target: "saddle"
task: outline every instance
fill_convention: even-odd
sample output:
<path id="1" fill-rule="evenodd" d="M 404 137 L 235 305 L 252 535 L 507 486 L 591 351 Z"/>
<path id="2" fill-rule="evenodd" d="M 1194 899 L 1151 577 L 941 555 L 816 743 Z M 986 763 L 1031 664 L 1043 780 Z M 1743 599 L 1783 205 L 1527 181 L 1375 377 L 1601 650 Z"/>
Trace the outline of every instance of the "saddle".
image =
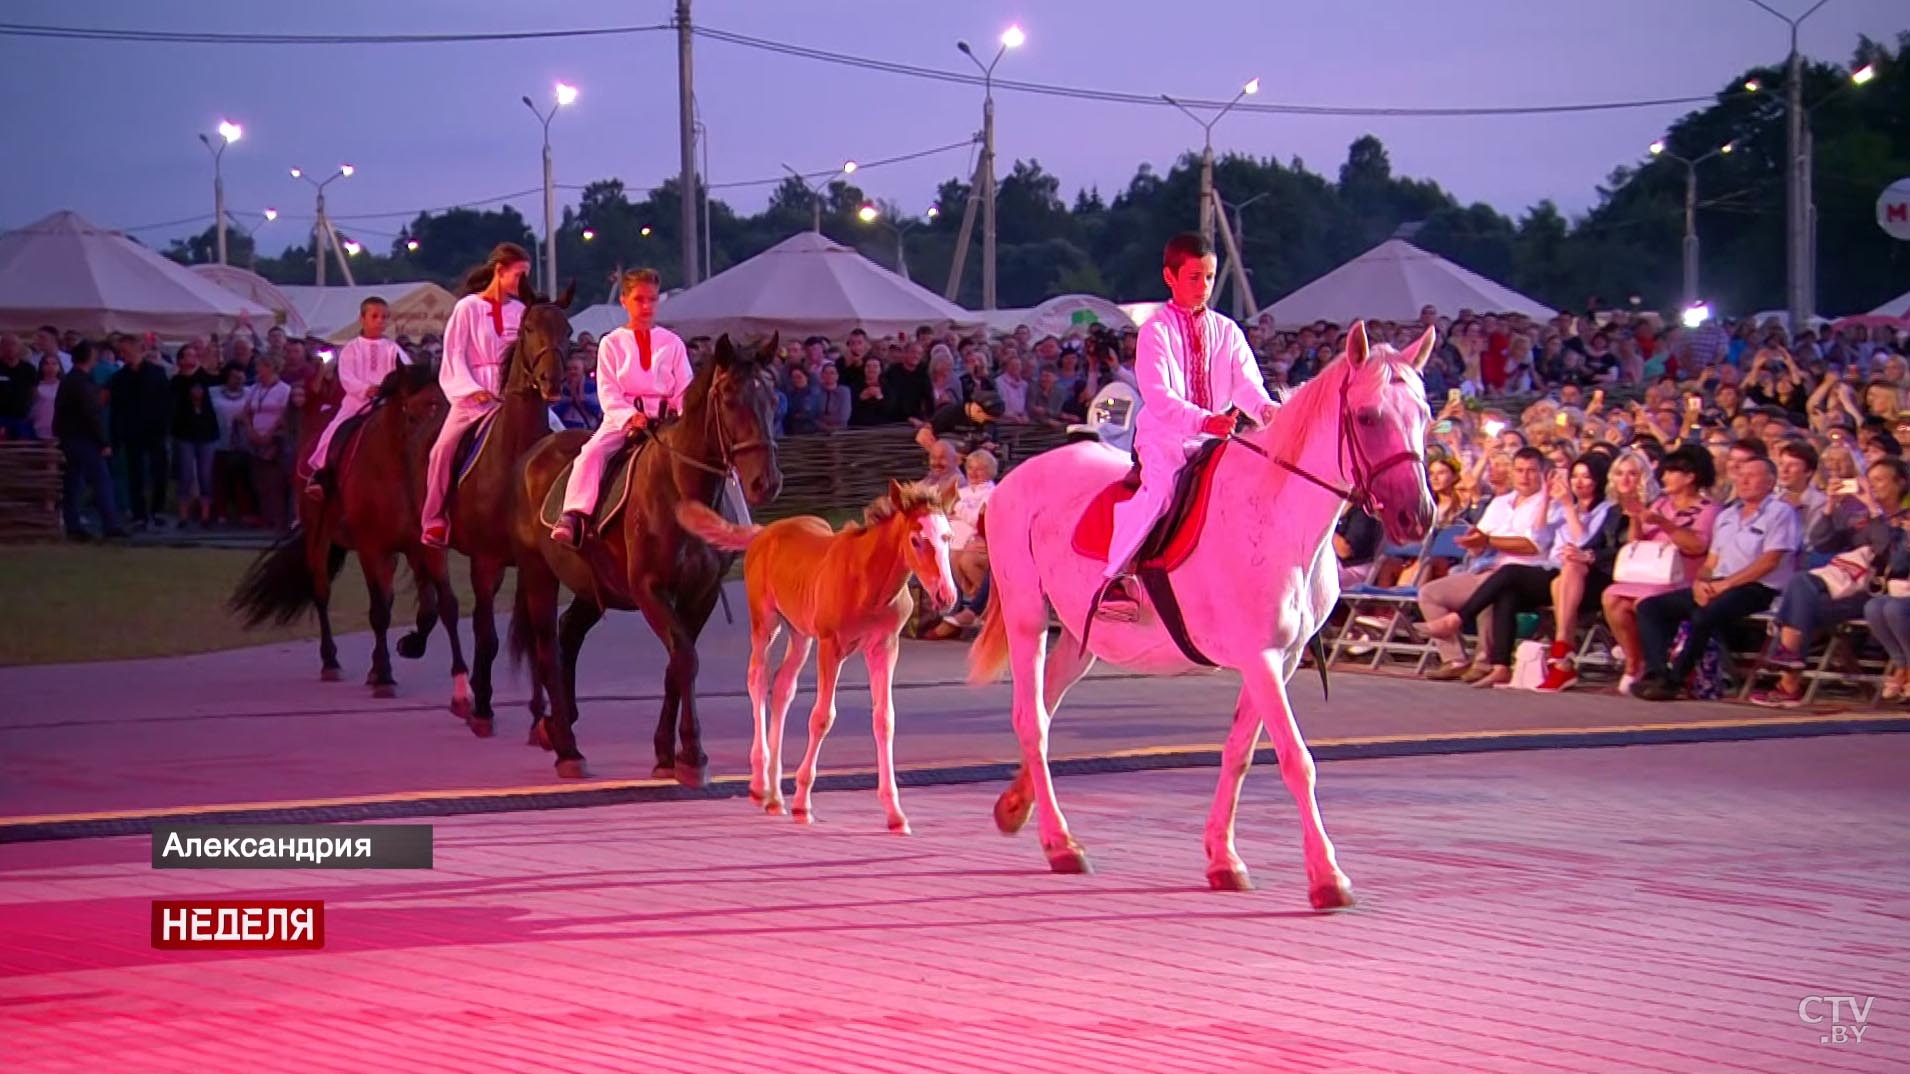
<path id="1" fill-rule="evenodd" d="M 635 462 L 653 439 L 646 435 L 625 440 L 608 462 L 589 524 L 589 534 L 602 533 L 621 513 L 629 492 L 629 481 Z M 546 529 L 555 527 L 560 520 L 569 480 L 576 464 L 574 457 L 553 482 L 540 508 L 540 519 Z"/>
<path id="2" fill-rule="evenodd" d="M 498 406 L 465 432 L 454 455 L 452 488 L 456 489 L 475 467 L 489 443 L 490 434 L 504 408 Z"/>
<path id="3" fill-rule="evenodd" d="M 1196 547 L 1207 519 L 1217 461 L 1228 441 L 1212 438 L 1202 445 L 1179 473 L 1168 508 L 1150 532 L 1137 557 L 1137 567 L 1171 571 L 1183 564 Z M 1113 533 L 1115 506 L 1132 498 L 1140 488 L 1140 468 L 1138 461 L 1122 480 L 1109 484 L 1089 502 L 1073 533 L 1072 547 L 1079 556 L 1106 563 Z"/>

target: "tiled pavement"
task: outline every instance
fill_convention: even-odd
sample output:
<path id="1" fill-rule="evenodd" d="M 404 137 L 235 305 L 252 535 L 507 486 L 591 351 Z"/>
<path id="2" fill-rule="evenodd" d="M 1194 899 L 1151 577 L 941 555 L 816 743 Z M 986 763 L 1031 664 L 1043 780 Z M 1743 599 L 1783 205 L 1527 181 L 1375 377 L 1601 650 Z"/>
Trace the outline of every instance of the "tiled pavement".
<path id="1" fill-rule="evenodd" d="M 24 1072 L 511 1071 L 1111 1071 L 1694 1072 L 1897 1071 L 1910 1068 L 1910 780 L 1910 737 L 1875 736 L 1333 762 L 1320 767 L 1324 815 L 1364 902 L 1351 914 L 1307 912 L 1291 803 L 1274 771 L 1256 769 L 1246 792 L 1240 844 L 1263 890 L 1230 896 L 1203 890 L 1199 831 L 1215 776 L 1211 770 L 1068 778 L 1057 785 L 1097 876 L 1048 875 L 1031 833 L 1003 840 L 987 821 L 993 786 L 943 787 L 906 792 L 915 837 L 888 836 L 871 793 L 821 795 L 822 824 L 806 829 L 731 801 L 684 802 L 440 820 L 435 872 L 153 872 L 144 838 L 0 846 L 0 1070 Z M 226 894 L 327 899 L 327 950 L 245 957 L 152 951 L 147 943 L 150 898 Z M 1874 996 L 1862 1045 L 1820 1044 L 1827 1027 L 1800 1022 L 1799 1002 L 1810 995 Z"/>

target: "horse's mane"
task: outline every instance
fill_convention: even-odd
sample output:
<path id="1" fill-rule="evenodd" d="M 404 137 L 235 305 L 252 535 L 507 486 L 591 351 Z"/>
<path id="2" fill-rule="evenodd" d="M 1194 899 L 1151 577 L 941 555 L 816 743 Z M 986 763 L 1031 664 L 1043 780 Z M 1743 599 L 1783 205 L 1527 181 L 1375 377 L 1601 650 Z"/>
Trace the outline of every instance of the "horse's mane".
<path id="1" fill-rule="evenodd" d="M 1294 390 L 1280 409 L 1263 445 L 1273 457 L 1295 462 L 1309 437 L 1337 428 L 1341 389 L 1351 377 L 1379 378 L 1387 368 L 1400 360 L 1403 356 L 1390 345 L 1376 343 L 1369 346 L 1367 363 L 1356 371 L 1342 354 L 1329 361 L 1316 376 Z"/>
<path id="2" fill-rule="evenodd" d="M 862 523 L 850 523 L 842 532 L 859 532 L 876 526 L 893 517 L 923 511 L 943 512 L 941 488 L 924 480 L 901 484 L 901 501 L 900 506 L 886 491 L 865 506 Z"/>
<path id="3" fill-rule="evenodd" d="M 421 363 L 398 365 L 384 378 L 376 392 L 376 401 L 383 401 L 402 397 L 427 388 L 437 380 L 436 371 Z"/>

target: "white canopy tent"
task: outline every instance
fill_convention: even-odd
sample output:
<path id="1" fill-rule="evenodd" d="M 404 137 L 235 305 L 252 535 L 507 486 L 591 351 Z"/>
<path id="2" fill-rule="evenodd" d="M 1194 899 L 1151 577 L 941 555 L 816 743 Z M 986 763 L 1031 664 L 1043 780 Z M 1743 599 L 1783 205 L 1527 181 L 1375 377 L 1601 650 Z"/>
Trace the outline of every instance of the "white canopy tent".
<path id="1" fill-rule="evenodd" d="M 628 315 L 620 305 L 613 303 L 600 303 L 586 308 L 569 316 L 573 339 L 587 332 L 599 341 L 603 336 L 628 322 Z"/>
<path id="2" fill-rule="evenodd" d="M 1910 318 L 1910 290 L 1870 311 L 1872 315 L 1902 318 Z"/>
<path id="3" fill-rule="evenodd" d="M 0 237 L 0 331 L 30 331 L 44 324 L 97 336 L 114 332 L 153 333 L 165 340 L 183 340 L 199 334 L 231 331 L 243 317 L 259 327 L 273 324 L 274 311 L 203 278 L 118 232 L 96 227 L 70 211 L 61 211 Z"/>
<path id="4" fill-rule="evenodd" d="M 1280 327 L 1323 320 L 1343 325 L 1359 319 L 1415 321 L 1424 306 L 1431 305 L 1442 315 L 1450 316 L 1465 308 L 1478 313 L 1520 313 L 1538 320 L 1552 317 L 1556 312 L 1517 292 L 1401 240 L 1393 238 L 1284 297 L 1267 309 Z"/>
<path id="5" fill-rule="evenodd" d="M 670 298 L 659 310 L 658 322 L 682 335 L 766 335 L 843 337 L 857 326 L 876 336 L 915 331 L 915 327 L 974 329 L 983 324 L 976 315 L 870 261 L 851 248 L 834 243 L 818 233 L 805 231 Z"/>
<path id="6" fill-rule="evenodd" d="M 975 311 L 973 315 L 985 321 L 990 332 L 1008 333 L 1025 324 L 1035 337 L 1065 335 L 1072 331 L 1084 331 L 1097 323 L 1116 330 L 1134 326 L 1136 322 L 1131 319 L 1122 306 L 1102 297 L 1088 294 L 1068 294 L 1051 298 L 1037 306 L 1023 309 Z"/>
<path id="7" fill-rule="evenodd" d="M 283 328 L 288 335 L 301 337 L 307 334 L 308 326 L 292 300 L 280 287 L 255 273 L 235 266 L 214 264 L 191 265 L 192 272 L 223 288 L 273 311 L 274 315 L 273 324 Z"/>
<path id="8" fill-rule="evenodd" d="M 373 285 L 326 287 L 284 285 L 280 288 L 292 301 L 308 326 L 308 333 L 333 343 L 345 343 L 357 336 L 361 304 L 367 297 L 383 297 L 389 306 L 386 335 L 393 338 L 402 335 L 417 339 L 426 334 L 441 334 L 457 298 L 442 286 L 427 280 Z"/>

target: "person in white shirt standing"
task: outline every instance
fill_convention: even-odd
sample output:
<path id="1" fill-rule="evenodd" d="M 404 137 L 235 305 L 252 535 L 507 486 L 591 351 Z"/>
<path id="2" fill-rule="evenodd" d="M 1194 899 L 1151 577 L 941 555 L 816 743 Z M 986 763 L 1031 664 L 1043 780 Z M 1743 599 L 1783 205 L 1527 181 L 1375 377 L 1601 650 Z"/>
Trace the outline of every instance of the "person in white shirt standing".
<path id="1" fill-rule="evenodd" d="M 684 342 L 677 335 L 654 324 L 660 293 L 660 278 L 654 270 L 640 269 L 624 273 L 620 283 L 620 302 L 629 318 L 627 324 L 605 335 L 599 345 L 597 365 L 598 393 L 603 413 L 602 422 L 582 448 L 568 478 L 563 514 L 551 533 L 553 540 L 575 547 L 581 546 L 590 514 L 595 508 L 605 470 L 631 428 L 641 429 L 669 413 L 680 413 L 694 374 Z"/>
<path id="2" fill-rule="evenodd" d="M 333 417 L 317 439 L 308 463 L 311 476 L 304 490 L 308 498 L 323 499 L 328 482 L 327 461 L 332 439 L 341 425 L 369 408 L 384 380 L 397 366 L 409 364 L 409 358 L 397 344 L 383 337 L 389 311 L 387 301 L 376 296 L 365 298 L 360 307 L 361 335 L 347 344 L 337 355 L 335 368 L 343 396 Z"/>
<path id="3" fill-rule="evenodd" d="M 448 546 L 448 528 L 444 508 L 451 483 L 455 452 L 464 434 L 500 405 L 501 366 L 516 338 L 523 313 L 534 298 L 525 278 L 531 262 L 525 249 L 512 243 L 500 243 L 484 264 L 471 272 L 465 280 L 466 295 L 456 303 L 445 327 L 439 382 L 452 406 L 429 455 L 426 494 L 421 515 L 422 543 L 439 549 Z"/>
<path id="4" fill-rule="evenodd" d="M 1478 523 L 1457 540 L 1470 555 L 1468 566 L 1419 587 L 1418 600 L 1423 619 L 1428 623 L 1458 611 L 1496 569 L 1513 564 L 1543 564 L 1551 542 L 1550 501 L 1545 484 L 1547 461 L 1543 451 L 1525 446 L 1513 455 L 1512 490 L 1493 499 Z M 1475 683 L 1493 672 L 1484 655 L 1492 650 L 1493 628 L 1491 617 L 1479 618 L 1479 660 L 1469 664 L 1458 636 L 1433 638 L 1442 656 L 1442 665 L 1426 675 L 1432 681 L 1462 680 Z"/>

